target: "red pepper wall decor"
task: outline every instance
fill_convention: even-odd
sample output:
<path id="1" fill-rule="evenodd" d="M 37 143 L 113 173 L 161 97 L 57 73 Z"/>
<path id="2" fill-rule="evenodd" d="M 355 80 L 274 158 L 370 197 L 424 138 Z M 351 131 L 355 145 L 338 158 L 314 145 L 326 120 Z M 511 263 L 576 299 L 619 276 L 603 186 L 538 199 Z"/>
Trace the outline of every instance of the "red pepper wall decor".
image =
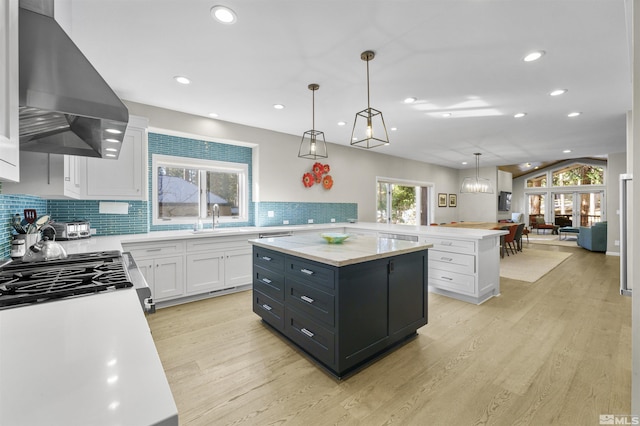
<path id="1" fill-rule="evenodd" d="M 322 184 L 323 188 L 327 190 L 331 189 L 333 185 L 333 181 L 332 177 L 328 174 L 330 170 L 329 164 L 323 164 L 316 162 L 313 166 L 311 172 L 304 173 L 302 180 L 304 186 L 308 188 L 314 185 L 314 183 Z"/>

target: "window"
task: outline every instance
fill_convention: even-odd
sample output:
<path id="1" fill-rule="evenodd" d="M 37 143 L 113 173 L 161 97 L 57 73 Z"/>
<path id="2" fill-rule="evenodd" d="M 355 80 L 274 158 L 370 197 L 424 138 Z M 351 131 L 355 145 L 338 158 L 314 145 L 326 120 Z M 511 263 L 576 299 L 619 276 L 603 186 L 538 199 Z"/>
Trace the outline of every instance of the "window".
<path id="1" fill-rule="evenodd" d="M 583 164 L 572 164 L 572 165 L 556 170 L 552 174 L 552 184 L 554 187 L 561 186 L 604 185 L 604 168 L 602 167 Z"/>
<path id="2" fill-rule="evenodd" d="M 153 224 L 193 224 L 198 218 L 212 220 L 212 211 L 215 204 L 219 206 L 220 222 L 231 221 L 248 222 L 248 165 L 246 164 L 159 155 L 153 155 L 152 166 L 152 176 Z"/>
<path id="3" fill-rule="evenodd" d="M 547 185 L 547 177 L 546 173 L 532 178 L 527 179 L 526 184 L 526 186 L 530 188 L 535 187 L 546 187 Z"/>
<path id="4" fill-rule="evenodd" d="M 386 178 L 378 178 L 377 183 L 377 203 L 376 222 L 382 223 L 420 225 L 424 225 L 428 224 L 428 216 L 432 216 L 431 208 L 428 202 L 429 198 L 429 189 L 434 186 L 428 183 L 410 182 Z"/>

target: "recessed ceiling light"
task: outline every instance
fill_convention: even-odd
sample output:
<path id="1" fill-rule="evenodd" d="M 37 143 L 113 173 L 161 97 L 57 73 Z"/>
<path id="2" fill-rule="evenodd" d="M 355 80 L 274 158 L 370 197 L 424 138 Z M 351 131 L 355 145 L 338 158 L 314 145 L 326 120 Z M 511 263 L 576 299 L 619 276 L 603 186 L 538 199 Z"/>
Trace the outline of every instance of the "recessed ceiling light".
<path id="1" fill-rule="evenodd" d="M 569 90 L 565 89 L 556 89 L 549 93 L 551 97 L 552 96 L 558 96 L 564 94 Z"/>
<path id="2" fill-rule="evenodd" d="M 118 150 L 114 148 L 107 148 L 104 150 L 111 152 L 117 152 Z"/>
<path id="3" fill-rule="evenodd" d="M 539 166 L 535 166 L 534 168 L 535 170 L 539 169 Z"/>
<path id="4" fill-rule="evenodd" d="M 460 164 L 465 165 L 469 164 L 468 163 L 467 161 L 464 161 Z"/>
<path id="5" fill-rule="evenodd" d="M 117 156 L 114 154 L 105 154 L 106 157 L 114 158 Z"/>
<path id="6" fill-rule="evenodd" d="M 572 112 L 567 115 L 567 116 L 571 118 L 576 117 L 581 115 L 581 112 Z"/>
<path id="7" fill-rule="evenodd" d="M 519 113 L 514 114 L 514 118 L 521 118 L 527 115 L 526 113 L 521 112 Z"/>
<path id="8" fill-rule="evenodd" d="M 405 98 L 403 102 L 407 104 L 409 104 L 413 103 L 417 101 L 417 98 L 413 97 L 407 97 L 409 98 Z"/>
<path id="9" fill-rule="evenodd" d="M 390 129 L 391 131 L 395 131 L 398 129 L 395 127 L 391 127 Z"/>
<path id="10" fill-rule="evenodd" d="M 216 113 L 212 113 L 214 112 L 208 114 L 208 115 L 213 118 L 217 118 L 218 116 L 218 114 Z"/>
<path id="11" fill-rule="evenodd" d="M 570 149 L 566 149 L 561 152 L 565 153 L 571 153 L 572 151 Z"/>
<path id="12" fill-rule="evenodd" d="M 237 20 L 237 16 L 233 10 L 225 6 L 217 5 L 212 7 L 210 12 L 212 17 L 221 23 L 226 24 L 234 24 Z"/>
<path id="13" fill-rule="evenodd" d="M 352 139 L 353 141 L 357 141 L 359 139 L 357 137 L 353 137 Z"/>
<path id="14" fill-rule="evenodd" d="M 449 113 L 444 113 L 443 112 L 442 117 L 449 117 L 453 114 Z"/>
<path id="15" fill-rule="evenodd" d="M 120 134 L 123 132 L 119 130 L 111 128 L 108 128 L 104 130 L 108 133 L 115 134 Z"/>
<path id="16" fill-rule="evenodd" d="M 523 59 L 526 62 L 530 62 L 535 61 L 541 58 L 545 53 L 544 51 L 535 51 L 526 55 Z"/>
<path id="17" fill-rule="evenodd" d="M 191 83 L 190 79 L 186 77 L 182 76 L 175 76 L 174 79 L 177 82 L 184 85 L 187 85 Z"/>
<path id="18" fill-rule="evenodd" d="M 532 166 L 531 163 L 526 163 L 525 166 L 527 167 L 531 167 Z"/>
<path id="19" fill-rule="evenodd" d="M 272 106 L 276 109 L 280 110 L 285 108 L 285 106 L 281 104 L 275 104 Z"/>
<path id="20" fill-rule="evenodd" d="M 346 122 L 342 121 L 341 121 L 336 124 L 339 126 L 345 126 L 346 124 Z"/>
<path id="21" fill-rule="evenodd" d="M 106 142 L 116 143 L 120 143 L 120 141 L 116 139 L 110 138 L 105 139 Z"/>

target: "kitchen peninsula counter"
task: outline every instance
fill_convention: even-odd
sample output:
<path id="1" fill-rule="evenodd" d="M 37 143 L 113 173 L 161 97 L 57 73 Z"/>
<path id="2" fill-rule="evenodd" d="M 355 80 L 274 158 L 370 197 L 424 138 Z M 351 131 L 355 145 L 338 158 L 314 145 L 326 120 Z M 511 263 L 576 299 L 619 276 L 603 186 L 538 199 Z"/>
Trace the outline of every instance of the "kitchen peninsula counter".
<path id="1" fill-rule="evenodd" d="M 344 378 L 362 368 L 416 336 L 417 329 L 427 324 L 428 302 L 428 249 L 432 244 L 365 235 L 354 236 L 339 244 L 329 244 L 317 234 L 276 238 L 256 239 L 249 241 L 253 246 L 253 311 L 262 318 L 263 322 L 308 355 L 323 369 L 338 378 Z"/>

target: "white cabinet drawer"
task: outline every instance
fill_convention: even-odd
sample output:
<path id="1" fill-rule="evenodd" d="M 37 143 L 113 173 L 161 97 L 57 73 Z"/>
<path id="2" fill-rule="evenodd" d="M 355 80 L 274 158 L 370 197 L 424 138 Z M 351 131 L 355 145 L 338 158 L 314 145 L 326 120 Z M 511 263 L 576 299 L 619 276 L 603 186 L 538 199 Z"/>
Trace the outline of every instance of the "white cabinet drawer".
<path id="1" fill-rule="evenodd" d="M 154 257 L 167 255 L 180 254 L 184 253 L 184 242 L 180 240 L 176 241 L 164 241 L 160 243 L 127 243 L 123 244 L 124 251 L 130 251 L 135 259 L 147 257 Z"/>
<path id="2" fill-rule="evenodd" d="M 475 292 L 475 280 L 474 276 L 454 272 L 435 269 L 431 268 L 429 271 L 429 277 L 428 281 L 431 286 L 446 290 L 473 295 Z"/>
<path id="3" fill-rule="evenodd" d="M 433 244 L 433 249 L 441 250 L 452 251 L 460 253 L 468 253 L 473 254 L 476 250 L 474 241 L 457 240 L 445 238 L 426 237 L 422 240 L 427 243 Z"/>
<path id="4" fill-rule="evenodd" d="M 221 250 L 247 248 L 251 250 L 251 245 L 249 244 L 247 235 L 242 236 L 222 237 L 216 236 L 205 238 L 199 238 L 188 240 L 186 242 L 186 249 L 188 253 L 215 250 Z"/>
<path id="5" fill-rule="evenodd" d="M 429 249 L 429 269 L 433 268 L 460 273 L 475 274 L 475 256 L 471 255 Z"/>

